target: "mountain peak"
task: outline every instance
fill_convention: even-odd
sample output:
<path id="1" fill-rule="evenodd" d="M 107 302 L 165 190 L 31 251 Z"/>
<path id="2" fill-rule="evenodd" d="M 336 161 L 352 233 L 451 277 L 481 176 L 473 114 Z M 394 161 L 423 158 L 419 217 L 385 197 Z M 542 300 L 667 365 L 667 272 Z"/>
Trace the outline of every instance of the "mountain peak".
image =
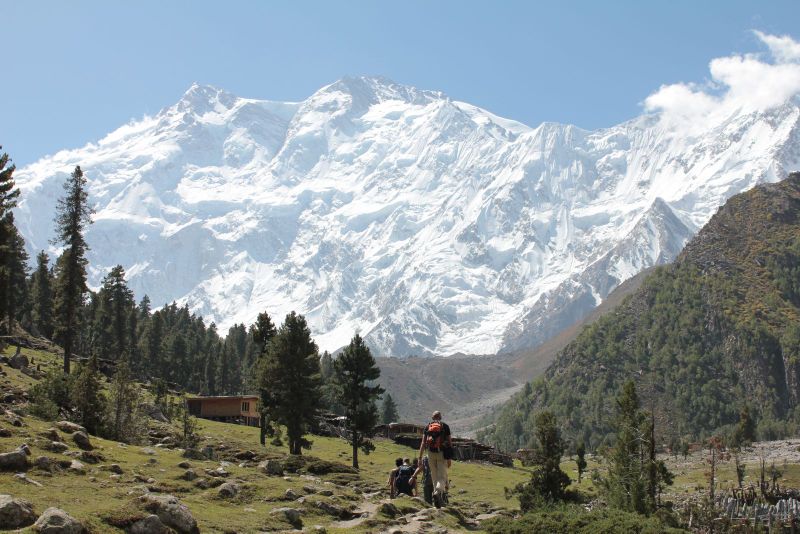
<path id="1" fill-rule="evenodd" d="M 337 93 L 342 93 L 350 96 L 354 104 L 365 104 L 370 105 L 384 101 L 397 100 L 413 104 L 424 104 L 434 100 L 447 98 L 442 92 L 422 90 L 412 86 L 401 84 L 382 76 L 346 76 L 318 90 L 315 95 Z"/>
<path id="2" fill-rule="evenodd" d="M 214 110 L 220 105 L 227 109 L 231 108 L 238 98 L 234 95 L 223 90 L 208 84 L 201 84 L 197 82 L 193 82 L 177 103 L 175 107 L 180 111 L 185 112 L 192 111 L 196 113 L 201 114 Z"/>

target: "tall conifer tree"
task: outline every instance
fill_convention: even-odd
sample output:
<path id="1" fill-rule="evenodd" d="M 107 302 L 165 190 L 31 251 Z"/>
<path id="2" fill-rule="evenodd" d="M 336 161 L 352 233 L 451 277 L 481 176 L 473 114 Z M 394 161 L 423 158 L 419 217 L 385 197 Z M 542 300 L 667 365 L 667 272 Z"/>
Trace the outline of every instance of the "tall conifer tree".
<path id="1" fill-rule="evenodd" d="M 286 429 L 290 454 L 301 455 L 303 448 L 310 448 L 311 443 L 304 438 L 315 417 L 320 406 L 320 373 L 318 349 L 312 338 L 304 316 L 291 312 L 267 346 L 267 351 L 262 359 L 260 373 L 260 392 L 262 403 L 262 409 L 266 411 L 268 422 L 284 425 Z"/>
<path id="2" fill-rule="evenodd" d="M 0 318 L 10 331 L 13 320 L 20 318 L 27 296 L 27 265 L 28 257 L 23 239 L 15 226 L 12 212 L 8 212 L 0 223 Z"/>
<path id="3" fill-rule="evenodd" d="M 399 415 L 397 410 L 397 406 L 394 400 L 391 395 L 387 393 L 383 400 L 381 412 L 381 423 L 387 424 L 399 421 Z"/>
<path id="4" fill-rule="evenodd" d="M 65 373 L 70 373 L 70 360 L 79 332 L 81 324 L 80 314 L 87 288 L 86 281 L 86 254 L 88 247 L 84 237 L 85 228 L 91 223 L 91 210 L 88 205 L 88 196 L 86 179 L 78 165 L 64 184 L 65 194 L 58 202 L 56 218 L 57 234 L 55 241 L 65 247 L 57 263 L 55 311 L 56 319 L 55 336 L 64 349 L 64 359 L 63 368 Z"/>
<path id="5" fill-rule="evenodd" d="M 10 330 L 12 321 L 21 307 L 25 287 L 27 255 L 24 248 L 24 241 L 15 227 L 12 210 L 16 205 L 20 192 L 15 183 L 13 177 L 15 166 L 9 163 L 9 155 L 3 152 L 0 156 L 0 320 L 4 321 Z"/>
<path id="6" fill-rule="evenodd" d="M 52 273 L 49 264 L 49 256 L 42 250 L 37 256 L 37 266 L 32 276 L 31 285 L 31 289 L 32 323 L 37 333 L 49 339 L 53 337 L 53 300 Z"/>
<path id="7" fill-rule="evenodd" d="M 254 363 L 252 372 L 257 375 L 260 369 L 261 361 L 266 352 L 270 340 L 276 335 L 277 331 L 275 326 L 271 318 L 267 312 L 261 312 L 257 317 L 256 322 L 252 325 L 250 330 L 253 340 L 255 348 L 258 352 L 257 360 Z M 259 404 L 260 434 L 260 443 L 265 446 L 268 427 L 266 410 L 263 405 L 263 401 Z M 255 382 L 257 386 L 260 379 L 258 375 Z"/>
<path id="8" fill-rule="evenodd" d="M 131 321 L 135 319 L 135 303 L 132 291 L 126 285 L 124 268 L 120 265 L 116 265 L 103 280 L 101 288 L 97 296 L 99 302 L 95 314 L 95 322 L 97 326 L 95 345 L 99 357 L 117 360 L 124 357 L 130 357 L 132 341 L 131 332 Z"/>
<path id="9" fill-rule="evenodd" d="M 375 448 L 370 438 L 379 418 L 376 401 L 384 391 L 379 385 L 369 385 L 379 378 L 380 371 L 369 349 L 359 334 L 355 334 L 350 343 L 333 363 L 333 378 L 339 403 L 343 406 L 350 432 L 350 441 L 352 449 L 352 463 L 354 468 L 358 468 L 358 450 L 361 449 L 366 455 Z"/>

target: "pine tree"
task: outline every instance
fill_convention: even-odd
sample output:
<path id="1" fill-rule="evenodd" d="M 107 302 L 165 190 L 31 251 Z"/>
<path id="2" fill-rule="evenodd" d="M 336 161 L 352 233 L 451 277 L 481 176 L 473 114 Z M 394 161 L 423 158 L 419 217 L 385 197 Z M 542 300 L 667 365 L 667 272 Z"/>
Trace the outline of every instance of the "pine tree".
<path id="1" fill-rule="evenodd" d="M 748 445 L 756 440 L 756 424 L 752 417 L 751 417 L 749 408 L 746 404 L 740 411 L 738 424 L 734 431 L 732 439 L 732 443 L 734 447 L 739 447 L 744 445 Z"/>
<path id="2" fill-rule="evenodd" d="M 9 165 L 10 158 L 6 152 L 0 155 L 0 221 L 6 220 L 4 219 L 16 205 L 20 192 L 13 179 L 13 175 L 15 168 L 14 164 Z M 1 151 L 3 146 L 0 146 Z"/>
<path id="3" fill-rule="evenodd" d="M 349 425 L 353 467 L 358 469 L 358 450 L 361 449 L 366 455 L 374 449 L 374 445 L 370 439 L 379 418 L 376 400 L 385 391 L 379 385 L 368 385 L 379 378 L 380 371 L 369 349 L 357 333 L 348 345 L 333 363 L 333 379 L 338 401 L 343 407 Z"/>
<path id="4" fill-rule="evenodd" d="M 31 278 L 32 323 L 36 333 L 46 338 L 51 339 L 53 335 L 53 307 L 52 274 L 49 264 L 49 256 L 42 250 L 37 256 L 37 266 Z"/>
<path id="5" fill-rule="evenodd" d="M 582 476 L 586 469 L 587 465 L 585 458 L 586 449 L 585 444 L 582 440 L 577 446 L 576 451 L 577 458 L 576 463 L 578 475 L 578 483 L 580 484 L 582 480 Z"/>
<path id="6" fill-rule="evenodd" d="M 11 331 L 12 322 L 21 318 L 27 296 L 27 265 L 28 257 L 23 238 L 19 233 L 14 223 L 13 212 L 7 212 L 0 222 L 0 320 L 6 325 L 7 331 Z"/>
<path id="7" fill-rule="evenodd" d="M 101 384 L 96 357 L 92 356 L 88 362 L 80 368 L 72 389 L 72 405 L 75 411 L 76 420 L 91 434 L 97 434 L 103 423 L 103 415 L 105 411 L 105 400 L 101 392 Z"/>
<path id="8" fill-rule="evenodd" d="M 333 358 L 329 352 L 325 351 L 320 358 L 322 401 L 324 409 L 332 413 L 339 415 L 344 415 L 345 411 L 338 398 L 335 383 Z"/>
<path id="9" fill-rule="evenodd" d="M 178 406 L 179 406 L 178 421 L 179 424 L 180 446 L 186 449 L 195 449 L 200 441 L 200 437 L 197 431 L 197 419 L 189 414 L 187 399 L 185 394 L 182 394 Z"/>
<path id="10" fill-rule="evenodd" d="M 277 333 L 275 326 L 267 312 L 261 312 L 257 317 L 256 321 L 251 327 L 251 332 L 254 343 L 254 350 L 258 351 L 251 373 L 257 376 L 256 385 L 257 388 L 260 378 L 259 374 L 262 358 L 266 353 L 269 343 Z M 266 439 L 269 428 L 266 410 L 262 401 L 259 405 L 260 444 L 266 445 Z"/>
<path id="11" fill-rule="evenodd" d="M 164 339 L 164 321 L 162 312 L 156 312 L 152 316 L 144 325 L 138 341 L 139 349 L 146 375 L 155 376 L 166 379 L 166 375 L 162 374 L 163 368 L 163 363 L 162 350 Z"/>
<path id="12" fill-rule="evenodd" d="M 570 482 L 569 476 L 560 469 L 560 462 L 566 447 L 556 424 L 555 416 L 550 411 L 541 411 L 535 418 L 535 441 L 532 461 L 533 467 L 531 481 L 526 485 L 522 487 L 519 495 L 521 510 L 526 511 L 530 510 L 542 503 L 549 503 L 564 500 L 566 489 Z"/>
<path id="13" fill-rule="evenodd" d="M 384 424 L 389 424 L 393 422 L 397 422 L 399 419 L 399 415 L 397 410 L 397 406 L 391 395 L 387 393 L 383 400 L 381 412 L 381 422 Z"/>
<path id="14" fill-rule="evenodd" d="M 615 443 L 609 454 L 608 460 L 609 464 L 607 477 L 599 481 L 605 491 L 607 501 L 610 505 L 627 511 L 648 514 L 654 512 L 658 504 L 658 497 L 665 485 L 672 485 L 673 477 L 662 460 L 656 460 L 655 443 L 655 421 L 652 414 L 646 414 L 639 409 L 639 401 L 634 382 L 629 380 L 623 387 L 617 399 L 616 436 Z"/>
<path id="15" fill-rule="evenodd" d="M 109 401 L 108 431 L 111 439 L 128 443 L 137 442 L 146 432 L 146 421 L 141 409 L 141 391 L 134 381 L 131 370 L 126 360 L 123 360 L 117 364 L 110 390 Z"/>
<path id="16" fill-rule="evenodd" d="M 284 425 L 286 429 L 290 454 L 301 455 L 303 448 L 310 448 L 311 443 L 303 437 L 313 422 L 319 408 L 321 399 L 319 358 L 317 346 L 312 339 L 305 318 L 293 312 L 287 315 L 284 322 L 268 345 L 260 367 L 260 394 L 263 408 L 266 412 L 269 423 Z"/>
<path id="17" fill-rule="evenodd" d="M 131 337 L 131 327 L 132 313 L 135 309 L 134 297 L 125 280 L 125 273 L 122 266 L 116 265 L 103 280 L 101 288 L 97 295 L 99 304 L 96 310 L 95 322 L 96 326 L 95 341 L 95 350 L 100 358 L 116 360 L 130 356 L 133 339 Z"/>
<path id="18" fill-rule="evenodd" d="M 639 408 L 639 401 L 633 381 L 627 381 L 617 399 L 616 438 L 609 459 L 608 477 L 604 482 L 608 501 L 610 505 L 627 511 L 642 513 L 646 512 L 645 501 L 646 503 L 642 461 L 642 434 L 641 429 L 644 417 Z"/>
<path id="19" fill-rule="evenodd" d="M 0 321 L 7 321 L 7 328 L 11 329 L 11 321 L 15 315 L 19 301 L 19 296 L 20 287 L 25 287 L 25 264 L 28 256 L 24 256 L 24 245 L 14 224 L 12 209 L 16 206 L 20 192 L 13 179 L 15 168 L 14 164 L 9 165 L 9 155 L 3 152 L 0 156 Z M 20 275 L 22 275 L 22 284 L 20 285 Z"/>
<path id="20" fill-rule="evenodd" d="M 62 244 L 65 248 L 58 260 L 56 267 L 55 309 L 56 323 L 55 336 L 64 349 L 64 372 L 68 374 L 70 370 L 70 360 L 81 326 L 80 312 L 84 302 L 84 297 L 88 289 L 86 283 L 86 254 L 88 247 L 84 237 L 85 228 L 91 223 L 92 210 L 88 207 L 88 196 L 86 180 L 80 168 L 77 166 L 65 183 L 65 196 L 59 199 L 55 221 L 57 228 L 57 236 L 54 242 Z"/>

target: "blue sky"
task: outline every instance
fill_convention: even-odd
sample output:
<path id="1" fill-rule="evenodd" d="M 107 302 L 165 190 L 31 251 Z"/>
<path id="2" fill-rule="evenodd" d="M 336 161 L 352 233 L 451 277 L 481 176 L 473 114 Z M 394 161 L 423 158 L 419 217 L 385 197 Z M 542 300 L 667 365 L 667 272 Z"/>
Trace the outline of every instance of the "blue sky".
<path id="1" fill-rule="evenodd" d="M 0 142 L 20 166 L 63 148 L 73 148 L 97 140 L 120 125 L 174 103 L 193 81 L 215 85 L 241 96 L 279 100 L 302 100 L 324 85 L 346 75 L 382 75 L 402 83 L 443 91 L 453 98 L 473 103 L 500 115 L 534 125 L 544 121 L 566 122 L 591 129 L 615 124 L 641 113 L 643 101 L 663 84 L 708 81 L 710 59 L 737 53 L 763 52 L 764 46 L 750 30 L 799 38 L 800 1 L 691 1 L 649 2 L 636 1 L 580 2 L 365 1 L 217 2 L 194 1 L 80 2 L 0 1 L 2 81 L 0 85 Z"/>

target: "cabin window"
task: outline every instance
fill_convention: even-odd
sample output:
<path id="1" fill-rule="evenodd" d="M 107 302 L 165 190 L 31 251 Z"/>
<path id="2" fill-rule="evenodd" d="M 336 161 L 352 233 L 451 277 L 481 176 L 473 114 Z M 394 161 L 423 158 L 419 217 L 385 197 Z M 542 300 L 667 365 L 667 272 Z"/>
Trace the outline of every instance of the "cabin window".
<path id="1" fill-rule="evenodd" d="M 243 401 L 241 405 L 241 411 L 244 412 L 248 412 L 249 410 L 249 401 Z"/>

